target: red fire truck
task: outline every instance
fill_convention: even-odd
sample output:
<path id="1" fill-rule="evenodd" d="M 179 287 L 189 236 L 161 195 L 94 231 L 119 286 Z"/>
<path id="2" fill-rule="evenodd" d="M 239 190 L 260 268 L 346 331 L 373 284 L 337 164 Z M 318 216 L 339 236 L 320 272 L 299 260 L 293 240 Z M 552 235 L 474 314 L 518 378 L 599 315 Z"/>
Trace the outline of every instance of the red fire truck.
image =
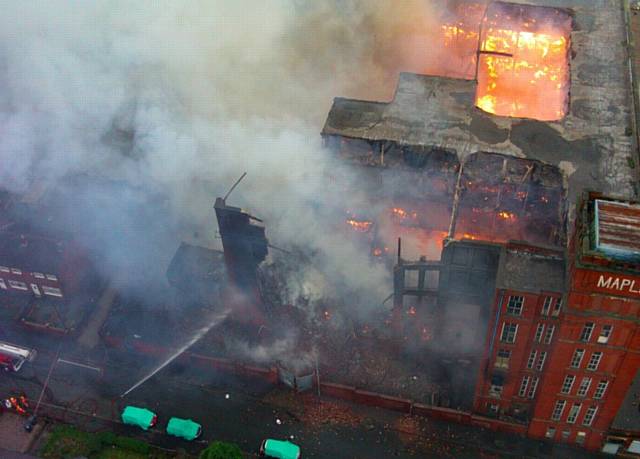
<path id="1" fill-rule="evenodd" d="M 36 350 L 25 348 L 5 342 L 0 341 L 0 367 L 6 371 L 11 371 L 16 372 L 20 370 L 25 361 L 32 361 L 36 355 Z"/>

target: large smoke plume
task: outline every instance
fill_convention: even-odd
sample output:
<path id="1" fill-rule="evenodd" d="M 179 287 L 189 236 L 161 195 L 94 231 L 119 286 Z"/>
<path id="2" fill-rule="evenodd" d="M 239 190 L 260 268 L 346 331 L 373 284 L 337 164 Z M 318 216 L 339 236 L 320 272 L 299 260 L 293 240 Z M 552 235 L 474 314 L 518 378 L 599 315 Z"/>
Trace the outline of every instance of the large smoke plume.
<path id="1" fill-rule="evenodd" d="M 234 194 L 232 203 L 241 205 L 266 220 L 268 235 L 276 245 L 307 248 L 315 265 L 308 281 L 321 290 L 339 285 L 355 293 L 367 293 L 368 301 L 381 301 L 390 291 L 390 275 L 380 266 L 371 264 L 365 251 L 327 229 L 325 218 L 346 208 L 367 208 L 365 196 L 346 195 L 326 182 L 324 173 L 337 167 L 322 149 L 319 132 L 334 95 L 389 100 L 399 70 L 419 71 L 438 58 L 438 45 L 430 42 L 424 31 L 434 30 L 436 13 L 429 1 L 337 0 L 310 2 L 292 0 L 142 1 L 138 2 L 110 1 L 50 1 L 2 2 L 0 25 L 0 184 L 20 194 L 38 183 L 54 185 L 67 175 L 79 173 L 123 180 L 135 189 L 115 195 L 97 185 L 71 192 L 58 210 L 76 236 L 95 251 L 110 274 L 122 272 L 124 263 L 134 271 L 135 265 L 164 269 L 180 238 L 195 231 L 215 245 L 212 203 L 245 170 L 250 175 Z M 169 202 L 157 207 L 149 196 L 165 195 Z"/>

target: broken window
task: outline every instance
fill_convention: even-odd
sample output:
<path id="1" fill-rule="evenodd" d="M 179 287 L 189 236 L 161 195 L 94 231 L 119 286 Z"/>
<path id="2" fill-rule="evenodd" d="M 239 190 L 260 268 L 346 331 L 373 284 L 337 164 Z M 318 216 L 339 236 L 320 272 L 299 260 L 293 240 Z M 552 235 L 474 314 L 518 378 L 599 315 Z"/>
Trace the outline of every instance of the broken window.
<path id="1" fill-rule="evenodd" d="M 505 368 L 505 369 L 509 367 L 509 361 L 511 353 L 511 351 L 506 349 L 499 349 L 497 353 L 497 354 L 494 366 L 497 368 Z"/>
<path id="2" fill-rule="evenodd" d="M 9 286 L 15 289 L 20 290 L 27 291 L 28 289 L 26 283 L 17 281 L 9 280 L 8 279 Z"/>
<path id="3" fill-rule="evenodd" d="M 42 286 L 42 289 L 46 295 L 61 297 L 63 296 L 61 290 L 58 288 L 49 287 L 45 286 Z"/>
<path id="4" fill-rule="evenodd" d="M 609 338 L 611 335 L 613 326 L 611 325 L 603 325 L 601 331 L 600 335 L 596 341 L 600 344 L 605 344 L 608 342 Z"/>

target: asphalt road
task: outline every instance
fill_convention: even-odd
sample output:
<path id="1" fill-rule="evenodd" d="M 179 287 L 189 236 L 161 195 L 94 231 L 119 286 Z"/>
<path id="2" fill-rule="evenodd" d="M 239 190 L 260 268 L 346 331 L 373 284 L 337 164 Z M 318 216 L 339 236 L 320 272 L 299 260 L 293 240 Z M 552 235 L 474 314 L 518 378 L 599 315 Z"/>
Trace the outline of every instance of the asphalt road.
<path id="1" fill-rule="evenodd" d="M 55 413 L 57 417 L 89 430 L 114 430 L 121 433 L 143 437 L 155 444 L 170 449 L 182 448 L 195 453 L 211 440 L 233 441 L 247 451 L 255 451 L 264 438 L 290 439 L 301 446 L 305 458 L 368 459 L 391 458 L 564 457 L 589 457 L 585 452 L 561 446 L 555 446 L 469 427 L 422 419 L 410 421 L 417 428 L 408 433 L 400 427 L 403 417 L 397 413 L 340 402 L 340 408 L 347 420 L 314 420 L 305 415 L 309 407 L 302 404 L 300 397 L 292 397 L 286 389 L 274 387 L 266 383 L 241 379 L 214 371 L 195 368 L 183 362 L 174 362 L 123 399 L 119 396 L 161 362 L 134 355 L 103 350 L 90 357 L 80 352 L 72 341 L 62 346 L 58 362 L 54 366 L 48 388 L 44 393 L 42 411 Z M 38 358 L 17 373 L 0 374 L 0 394 L 25 390 L 30 399 L 37 399 L 55 356 L 57 339 L 38 336 L 33 343 L 39 350 Z M 122 408 L 128 404 L 147 407 L 159 415 L 159 428 L 147 433 L 108 420 L 118 420 Z M 171 416 L 190 418 L 203 425 L 203 437 L 197 442 L 191 443 L 165 435 L 162 430 Z M 64 411 L 50 405 L 66 407 Z"/>

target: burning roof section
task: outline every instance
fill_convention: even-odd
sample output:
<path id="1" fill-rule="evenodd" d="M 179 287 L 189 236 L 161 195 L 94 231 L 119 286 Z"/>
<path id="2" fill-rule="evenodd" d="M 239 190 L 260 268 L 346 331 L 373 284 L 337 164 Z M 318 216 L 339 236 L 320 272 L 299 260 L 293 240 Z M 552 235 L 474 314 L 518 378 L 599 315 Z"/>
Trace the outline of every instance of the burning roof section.
<path id="1" fill-rule="evenodd" d="M 499 7 L 516 10 L 522 26 L 517 34 L 497 41 L 488 36 L 492 17 L 488 14 L 485 22 L 475 14 L 442 24 L 442 46 L 453 47 L 473 39 L 472 32 L 466 32 L 475 20 L 477 35 L 484 30 L 479 69 L 486 68 L 490 62 L 499 62 L 506 74 L 497 74 L 496 89 L 508 79 L 507 74 L 516 72 L 523 80 L 528 75 L 531 86 L 526 93 L 507 85 L 509 92 L 518 96 L 515 105 L 505 99 L 495 103 L 497 116 L 477 108 L 477 96 L 492 95 L 491 82 L 479 74 L 480 87 L 466 75 L 446 73 L 450 63 L 442 63 L 443 72 L 426 69 L 431 75 L 401 73 L 393 100 L 388 103 L 335 98 L 323 129 L 323 136 L 366 140 L 372 142 L 419 146 L 453 152 L 460 159 L 479 151 L 488 151 L 540 161 L 557 167 L 567 175 L 570 197 L 577 197 L 585 189 L 599 190 L 629 198 L 636 195 L 637 174 L 634 161 L 628 160 L 635 156 L 632 120 L 632 93 L 627 76 L 626 27 L 621 5 L 616 2 L 593 1 L 531 0 L 534 6 L 572 7 L 571 16 L 563 9 L 544 8 L 523 10 L 520 5 L 493 4 L 487 12 Z M 558 57 L 565 52 L 561 49 L 553 50 L 556 32 L 566 40 L 566 50 L 570 56 L 571 71 L 554 68 L 554 64 L 540 64 L 545 77 L 535 78 L 540 66 L 518 65 L 522 58 L 529 59 L 529 53 Z M 565 117 L 556 121 L 544 121 L 522 118 L 528 102 L 539 97 L 552 112 L 565 111 Z M 507 44 L 522 51 L 517 58 L 488 53 L 493 47 L 501 53 Z M 451 59 L 457 62 L 470 55 L 468 51 L 452 51 Z M 572 17 L 573 30 L 566 36 L 569 17 Z M 537 19 L 543 12 L 547 18 L 544 27 Z M 567 89 L 570 83 L 570 100 L 563 96 Z M 531 51 L 526 43 L 535 42 Z M 557 119 L 546 115 L 543 119 Z M 448 78 L 432 74 L 453 76 Z M 529 19 L 536 19 L 527 26 Z M 509 70 L 509 58 L 513 64 Z"/>
<path id="2" fill-rule="evenodd" d="M 484 111 L 503 116 L 527 118 L 542 120 L 558 120 L 564 117 L 568 109 L 570 32 L 572 28 L 572 18 L 568 12 L 560 9 L 500 2 L 492 2 L 487 8 L 482 22 L 478 55 L 476 105 Z"/>

